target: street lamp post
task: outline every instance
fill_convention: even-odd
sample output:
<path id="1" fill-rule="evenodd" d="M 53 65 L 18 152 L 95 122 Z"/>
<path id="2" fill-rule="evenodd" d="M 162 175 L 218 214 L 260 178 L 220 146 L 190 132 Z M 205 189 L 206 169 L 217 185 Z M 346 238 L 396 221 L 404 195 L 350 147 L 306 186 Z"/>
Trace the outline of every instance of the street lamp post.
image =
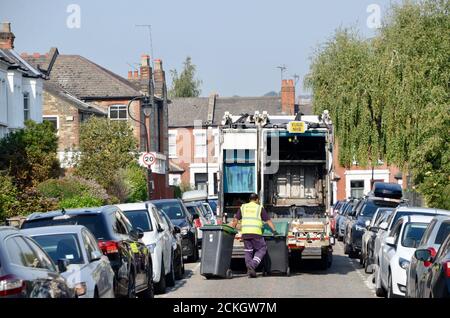
<path id="1" fill-rule="evenodd" d="M 146 146 L 146 152 L 149 153 L 150 151 L 150 143 L 147 125 L 146 124 L 146 120 L 150 117 L 152 108 L 149 97 L 144 96 L 140 96 L 134 98 L 128 102 L 127 110 L 128 112 L 128 116 L 134 121 L 140 124 L 144 127 Z M 130 111 L 131 102 L 141 100 L 143 103 L 142 107 L 145 119 L 141 121 L 133 117 Z M 147 186 L 147 192 L 148 200 L 152 200 L 152 187 L 151 183 L 152 177 L 152 173 L 151 166 L 147 164 L 147 172 L 146 176 Z"/>

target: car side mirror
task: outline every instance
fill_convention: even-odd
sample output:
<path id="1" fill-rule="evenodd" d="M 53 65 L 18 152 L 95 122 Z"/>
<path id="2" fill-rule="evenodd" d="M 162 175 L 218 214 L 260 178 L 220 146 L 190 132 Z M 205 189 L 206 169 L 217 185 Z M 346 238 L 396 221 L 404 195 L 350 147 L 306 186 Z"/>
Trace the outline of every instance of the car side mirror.
<path id="1" fill-rule="evenodd" d="M 379 228 L 375 226 L 372 226 L 372 228 L 371 226 L 369 230 L 375 233 L 377 233 L 379 230 Z"/>
<path id="2" fill-rule="evenodd" d="M 180 227 L 176 226 L 174 226 L 173 233 L 177 234 L 181 233 L 181 231 Z"/>
<path id="3" fill-rule="evenodd" d="M 199 219 L 199 217 L 196 213 L 195 215 L 193 215 L 192 219 L 194 220 Z"/>
<path id="4" fill-rule="evenodd" d="M 365 225 L 367 229 L 369 229 L 371 221 L 370 220 L 366 220 Z"/>
<path id="5" fill-rule="evenodd" d="M 379 227 L 379 228 L 383 230 L 387 230 L 388 227 L 388 223 L 386 222 L 382 222 Z"/>
<path id="6" fill-rule="evenodd" d="M 90 261 L 92 262 L 100 260 L 103 254 L 99 251 L 92 251 L 90 256 Z"/>
<path id="7" fill-rule="evenodd" d="M 423 262 L 430 262 L 432 257 L 431 254 L 431 252 L 427 249 L 417 249 L 414 254 L 417 260 L 419 260 Z"/>
<path id="8" fill-rule="evenodd" d="M 389 238 L 388 236 L 385 240 L 386 245 L 393 247 L 396 247 L 395 240 L 395 238 L 391 236 Z"/>
<path id="9" fill-rule="evenodd" d="M 160 233 L 164 231 L 163 227 L 159 224 L 157 226 L 157 231 Z"/>
<path id="10" fill-rule="evenodd" d="M 135 228 L 131 230 L 129 234 L 132 239 L 135 240 L 141 239 L 144 235 L 144 233 L 142 229 L 140 228 Z"/>
<path id="11" fill-rule="evenodd" d="M 58 271 L 61 273 L 63 273 L 67 271 L 67 268 L 70 264 L 69 260 L 65 259 L 58 259 L 57 263 Z"/>

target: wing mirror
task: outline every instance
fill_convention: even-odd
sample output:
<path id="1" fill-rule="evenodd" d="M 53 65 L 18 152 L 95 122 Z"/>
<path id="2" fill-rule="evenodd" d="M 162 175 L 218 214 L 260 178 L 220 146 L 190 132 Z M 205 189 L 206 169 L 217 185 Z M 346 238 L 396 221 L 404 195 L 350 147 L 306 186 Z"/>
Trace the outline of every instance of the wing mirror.
<path id="1" fill-rule="evenodd" d="M 393 247 L 396 247 L 395 240 L 395 238 L 391 236 L 389 238 L 388 236 L 385 240 L 386 245 Z"/>
<path id="2" fill-rule="evenodd" d="M 365 226 L 368 230 L 369 229 L 371 221 L 370 220 L 366 220 L 365 222 Z"/>
<path id="3" fill-rule="evenodd" d="M 90 256 L 90 261 L 92 262 L 100 260 L 103 254 L 99 251 L 92 251 Z"/>
<path id="4" fill-rule="evenodd" d="M 181 231 L 180 227 L 176 226 L 174 226 L 173 231 L 174 234 L 178 234 L 182 232 Z"/>
<path id="5" fill-rule="evenodd" d="M 386 222 L 382 222 L 379 227 L 379 228 L 383 230 L 387 230 L 388 227 L 388 223 Z"/>
<path id="6" fill-rule="evenodd" d="M 130 231 L 130 237 L 135 240 L 141 239 L 144 235 L 144 231 L 141 228 L 137 227 L 139 228 L 135 228 Z"/>
<path id="7" fill-rule="evenodd" d="M 194 220 L 199 219 L 199 216 L 196 214 L 194 214 L 192 218 Z"/>
<path id="8" fill-rule="evenodd" d="M 70 264 L 69 260 L 65 259 L 58 259 L 57 264 L 58 270 L 61 274 L 62 273 L 67 271 L 67 268 Z"/>
<path id="9" fill-rule="evenodd" d="M 423 262 L 430 262 L 432 257 L 431 254 L 431 252 L 427 249 L 417 249 L 414 254 L 417 260 L 419 260 Z"/>

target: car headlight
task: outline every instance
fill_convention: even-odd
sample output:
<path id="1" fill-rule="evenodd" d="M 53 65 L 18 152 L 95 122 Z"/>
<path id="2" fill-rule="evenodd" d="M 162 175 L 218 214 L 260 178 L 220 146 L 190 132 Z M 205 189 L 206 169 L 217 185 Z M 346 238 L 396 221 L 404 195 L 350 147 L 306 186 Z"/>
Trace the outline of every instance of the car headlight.
<path id="1" fill-rule="evenodd" d="M 356 232 L 357 231 L 364 231 L 365 229 L 365 227 L 359 225 L 355 225 Z"/>
<path id="2" fill-rule="evenodd" d="M 154 253 L 156 247 L 156 243 L 152 243 L 152 244 L 147 245 L 148 250 L 149 248 L 150 253 Z"/>
<path id="3" fill-rule="evenodd" d="M 186 227 L 182 227 L 181 230 L 180 234 L 181 233 L 183 235 L 189 234 L 188 233 L 190 229 L 187 225 Z"/>
<path id="4" fill-rule="evenodd" d="M 406 270 L 409 266 L 410 265 L 410 261 L 402 258 L 399 258 L 399 263 L 400 267 Z"/>
<path id="5" fill-rule="evenodd" d="M 86 294 L 87 288 L 87 286 L 85 282 L 81 282 L 77 284 L 76 284 L 74 288 L 77 296 L 81 296 Z"/>

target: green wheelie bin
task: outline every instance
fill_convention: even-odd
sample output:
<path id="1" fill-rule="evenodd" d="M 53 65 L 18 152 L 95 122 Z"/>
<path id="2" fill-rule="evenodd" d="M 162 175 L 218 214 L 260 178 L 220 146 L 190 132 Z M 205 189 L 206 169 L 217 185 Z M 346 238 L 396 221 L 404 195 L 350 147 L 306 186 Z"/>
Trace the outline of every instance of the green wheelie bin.
<path id="1" fill-rule="evenodd" d="M 202 242 L 201 263 L 200 272 L 206 279 L 218 277 L 232 279 L 232 272 L 230 268 L 234 239 L 236 233 L 237 233 L 235 229 L 227 225 L 207 225 L 201 228 L 203 235 Z"/>
<path id="2" fill-rule="evenodd" d="M 289 226 L 289 222 L 285 221 L 273 221 L 275 227 L 277 232 L 276 236 L 273 235 L 271 230 L 266 224 L 264 227 L 263 236 L 266 242 L 267 248 L 267 252 L 262 263 L 263 263 L 263 270 L 262 268 L 263 275 L 280 274 L 288 276 L 290 275 L 289 260 L 289 250 L 287 244 L 287 239 Z"/>

